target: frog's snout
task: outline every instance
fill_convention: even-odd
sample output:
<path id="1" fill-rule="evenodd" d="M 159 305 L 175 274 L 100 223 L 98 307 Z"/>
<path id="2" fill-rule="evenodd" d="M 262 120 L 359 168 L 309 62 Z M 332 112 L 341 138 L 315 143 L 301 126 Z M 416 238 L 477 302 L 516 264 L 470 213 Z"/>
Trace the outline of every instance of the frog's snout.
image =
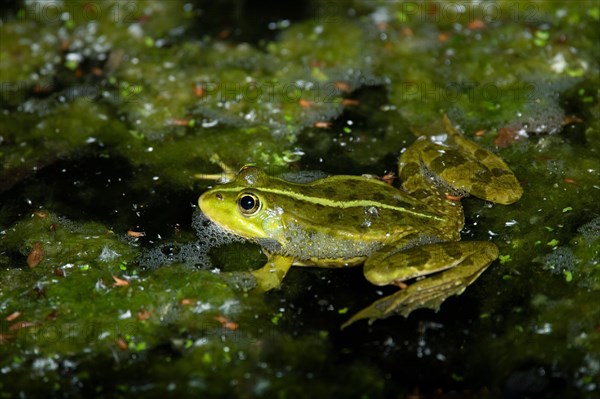
<path id="1" fill-rule="evenodd" d="M 222 194 L 218 192 L 216 193 L 211 191 L 207 191 L 200 196 L 198 200 L 198 204 L 202 212 L 206 214 L 210 211 L 209 210 L 215 208 L 213 207 L 224 201 L 224 198 Z"/>

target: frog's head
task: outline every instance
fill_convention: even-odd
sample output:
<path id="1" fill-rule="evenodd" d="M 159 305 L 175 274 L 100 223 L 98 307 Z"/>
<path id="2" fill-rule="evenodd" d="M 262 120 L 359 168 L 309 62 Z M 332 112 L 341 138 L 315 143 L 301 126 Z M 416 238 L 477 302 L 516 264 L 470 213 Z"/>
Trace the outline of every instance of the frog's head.
<path id="1" fill-rule="evenodd" d="M 264 171 L 256 167 L 246 166 L 240 170 L 236 178 L 232 182 L 218 186 L 202 194 L 198 201 L 201 211 L 212 221 L 224 229 L 248 239 L 255 240 L 274 237 L 280 227 L 280 218 L 273 210 L 269 209 L 268 200 L 260 189 L 269 185 L 269 178 Z"/>

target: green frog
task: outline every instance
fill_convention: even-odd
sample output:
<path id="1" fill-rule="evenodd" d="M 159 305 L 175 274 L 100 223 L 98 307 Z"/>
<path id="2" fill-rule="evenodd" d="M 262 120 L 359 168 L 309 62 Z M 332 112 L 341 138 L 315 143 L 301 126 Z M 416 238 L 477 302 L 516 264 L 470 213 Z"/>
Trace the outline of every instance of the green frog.
<path id="1" fill-rule="evenodd" d="M 296 183 L 269 176 L 261 169 L 250 166 L 243 167 L 233 181 L 217 186 L 201 195 L 199 201 L 200 210 L 211 220 L 224 229 L 260 245 L 269 260 L 265 266 L 252 272 L 259 290 L 266 291 L 279 286 L 291 266 L 313 266 L 335 268 L 363 265 L 364 277 L 376 286 L 396 285 L 399 291 L 379 299 L 350 318 L 342 328 L 362 319 L 377 320 L 396 314 L 407 316 L 415 309 L 428 308 L 436 310 L 447 297 L 460 294 L 498 257 L 499 251 L 494 243 L 487 241 L 459 241 L 464 219 L 460 198 L 468 194 L 500 204 L 511 204 L 521 197 L 522 189 L 514 174 L 498 156 L 463 137 L 448 119 L 444 118 L 444 134 L 433 137 L 421 136 L 403 152 L 399 159 L 399 176 L 402 182 L 400 189 L 373 177 L 340 175 L 322 178 L 308 183 Z"/>

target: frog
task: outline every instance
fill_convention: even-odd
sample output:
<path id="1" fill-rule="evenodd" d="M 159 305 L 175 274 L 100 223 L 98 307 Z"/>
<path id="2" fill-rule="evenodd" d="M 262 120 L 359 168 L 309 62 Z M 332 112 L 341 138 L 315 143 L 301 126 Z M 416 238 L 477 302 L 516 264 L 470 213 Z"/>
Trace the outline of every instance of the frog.
<path id="1" fill-rule="evenodd" d="M 363 276 L 374 286 L 394 286 L 398 289 L 357 312 L 341 326 L 342 330 L 361 319 L 368 319 L 369 323 L 396 314 L 406 316 L 418 309 L 427 308 L 437 311 L 448 297 L 460 294 L 480 276 L 499 255 L 498 247 L 491 241 L 460 241 L 465 221 L 461 198 L 471 195 L 496 204 L 509 205 L 519 200 L 523 191 L 515 175 L 499 156 L 466 138 L 445 116 L 436 135 L 422 133 L 398 158 L 399 188 L 371 176 L 347 175 L 332 175 L 308 182 L 294 182 L 267 174 L 263 169 L 253 166 L 243 166 L 231 182 L 214 186 L 199 197 L 198 206 L 205 216 L 224 230 L 258 244 L 267 257 L 266 265 L 250 272 L 255 282 L 255 289 L 264 292 L 279 287 L 291 266 L 343 268 L 363 265 Z"/>

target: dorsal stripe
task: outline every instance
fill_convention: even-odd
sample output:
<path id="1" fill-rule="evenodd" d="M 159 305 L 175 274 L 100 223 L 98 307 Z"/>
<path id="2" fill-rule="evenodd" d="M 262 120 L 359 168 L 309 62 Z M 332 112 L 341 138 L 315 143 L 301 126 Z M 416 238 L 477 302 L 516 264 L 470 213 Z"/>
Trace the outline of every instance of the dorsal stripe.
<path id="1" fill-rule="evenodd" d="M 253 188 L 249 187 L 245 189 L 251 192 L 262 192 L 275 194 L 291 198 L 295 200 L 318 204 L 323 206 L 341 208 L 363 207 L 374 206 L 379 208 L 392 210 L 403 213 L 408 213 L 417 216 L 431 218 L 442 221 L 443 217 L 424 211 L 420 211 L 403 207 L 391 205 L 376 201 L 370 200 L 355 200 L 339 201 L 327 198 L 310 196 L 297 192 L 264 187 L 260 188 Z M 226 187 L 215 188 L 215 190 L 226 192 L 234 192 L 238 191 L 243 192 L 244 190 L 239 187 L 224 188 Z"/>

